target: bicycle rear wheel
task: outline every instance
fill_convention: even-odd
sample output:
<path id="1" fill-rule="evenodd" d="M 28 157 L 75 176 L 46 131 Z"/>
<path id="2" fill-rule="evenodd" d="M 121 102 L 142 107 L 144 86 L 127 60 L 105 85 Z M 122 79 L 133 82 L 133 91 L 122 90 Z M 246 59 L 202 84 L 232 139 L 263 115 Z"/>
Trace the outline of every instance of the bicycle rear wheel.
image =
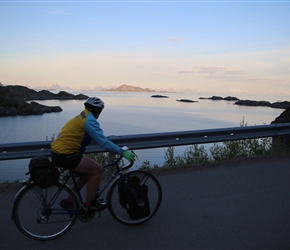
<path id="1" fill-rule="evenodd" d="M 161 203 L 162 197 L 162 190 L 159 182 L 151 173 L 143 171 L 137 170 L 126 173 L 122 179 L 122 177 L 118 179 L 112 185 L 108 193 L 107 199 L 108 205 L 109 210 L 112 216 L 119 222 L 123 224 L 130 225 L 138 225 L 143 223 L 147 221 L 155 215 L 159 208 Z M 140 185 L 144 187 L 145 185 L 146 201 L 146 206 L 144 202 L 139 206 L 147 207 L 145 214 L 137 217 L 129 212 L 129 205 L 124 203 L 121 199 L 120 194 L 120 186 L 125 181 L 128 185 L 130 177 L 137 177 L 140 181 Z"/>
<path id="2" fill-rule="evenodd" d="M 58 185 L 43 189 L 34 184 L 31 184 L 23 187 L 18 193 L 15 198 L 13 210 L 13 219 L 18 229 L 25 235 L 33 239 L 40 240 L 50 240 L 61 236 L 71 229 L 76 220 L 78 215 L 79 205 L 77 198 L 73 191 L 69 187 Z M 72 199 L 72 204 L 68 210 L 63 209 L 60 205 L 60 201 L 69 197 Z"/>

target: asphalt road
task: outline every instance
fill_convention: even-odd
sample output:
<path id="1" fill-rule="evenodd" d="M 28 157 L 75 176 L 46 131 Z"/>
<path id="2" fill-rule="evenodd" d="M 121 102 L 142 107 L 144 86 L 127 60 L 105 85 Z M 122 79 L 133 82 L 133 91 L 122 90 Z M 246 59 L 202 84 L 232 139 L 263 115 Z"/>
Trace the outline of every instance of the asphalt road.
<path id="1" fill-rule="evenodd" d="M 236 162 L 213 168 L 202 169 L 197 171 L 174 171 L 174 173 L 157 175 L 163 189 L 163 200 L 159 211 L 152 219 L 143 225 L 135 226 L 124 226 L 113 219 L 107 210 L 103 212 L 101 218 L 96 217 L 91 222 L 85 223 L 78 221 L 70 231 L 59 239 L 46 242 L 41 242 L 29 239 L 22 235 L 10 219 L 12 204 L 16 190 L 10 190 L 0 193 L 0 249 L 39 249 L 55 249 L 73 249 L 130 250 L 156 249 L 160 250 L 181 249 L 263 249 L 290 249 L 290 157 Z"/>

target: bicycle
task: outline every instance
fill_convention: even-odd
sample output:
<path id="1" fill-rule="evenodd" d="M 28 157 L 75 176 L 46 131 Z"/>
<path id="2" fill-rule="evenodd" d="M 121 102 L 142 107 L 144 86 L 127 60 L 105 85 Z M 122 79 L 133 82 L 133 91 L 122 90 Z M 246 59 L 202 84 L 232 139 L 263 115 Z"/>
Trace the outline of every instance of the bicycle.
<path id="1" fill-rule="evenodd" d="M 81 192 L 76 185 L 77 175 L 71 171 L 65 171 L 63 169 L 59 183 L 48 188 L 41 188 L 31 181 L 30 179 L 24 183 L 23 187 L 19 190 L 14 199 L 14 204 L 12 212 L 12 218 L 20 232 L 26 236 L 33 239 L 42 241 L 55 239 L 63 235 L 69 231 L 77 220 L 87 222 L 93 219 L 96 213 L 101 213 L 101 211 L 93 212 L 87 212 L 83 209 L 84 203 Z M 152 175 L 151 171 L 133 170 L 123 173 L 133 166 L 133 162 L 123 168 L 119 163 L 122 157 L 121 155 L 119 158 L 115 159 L 110 163 L 102 167 L 108 169 L 114 166 L 116 168 L 109 178 L 98 191 L 96 195 L 96 199 L 104 201 L 101 197 L 105 194 L 105 190 L 110 186 L 106 195 L 106 204 L 112 217 L 119 222 L 126 225 L 138 225 L 144 223 L 153 217 L 159 209 L 162 198 L 162 190 L 159 181 Z M 136 197 L 139 206 L 147 206 L 147 213 L 139 218 L 130 218 L 128 211 L 128 204 L 123 200 L 120 187 L 125 186 L 133 192 L 131 180 L 137 177 L 140 181 L 140 186 L 146 187 L 146 199 Z M 60 202 L 68 197 L 71 197 L 72 205 L 69 209 L 65 209 L 60 206 Z M 75 191 L 68 185 L 69 180 L 72 180 L 73 186 Z"/>

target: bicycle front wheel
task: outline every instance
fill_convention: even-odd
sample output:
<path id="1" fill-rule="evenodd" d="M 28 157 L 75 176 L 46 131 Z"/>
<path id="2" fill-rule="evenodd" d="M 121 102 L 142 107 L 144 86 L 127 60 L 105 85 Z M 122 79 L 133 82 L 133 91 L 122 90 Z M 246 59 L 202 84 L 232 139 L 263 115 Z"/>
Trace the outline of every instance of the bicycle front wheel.
<path id="1" fill-rule="evenodd" d="M 69 187 L 58 185 L 43 189 L 34 184 L 23 187 L 15 197 L 13 212 L 13 219 L 18 229 L 25 235 L 33 239 L 40 240 L 50 240 L 61 236 L 71 229 L 78 216 L 79 204 L 75 194 Z M 65 209 L 60 206 L 60 202 L 70 196 L 72 202 L 69 209 Z"/>
<path id="2" fill-rule="evenodd" d="M 137 170 L 136 171 L 132 171 L 125 174 L 112 184 L 107 197 L 108 207 L 111 214 L 117 221 L 123 224 L 130 225 L 138 225 L 143 223 L 147 221 L 155 215 L 159 208 L 161 203 L 162 197 L 162 190 L 159 181 L 151 173 L 143 171 Z M 124 184 L 129 186 L 131 185 L 129 180 L 136 177 L 140 185 L 137 185 L 142 188 L 141 193 L 142 191 L 141 198 L 136 197 L 137 211 L 133 211 L 134 208 L 124 201 L 121 193 L 120 186 Z M 131 190 L 134 192 L 136 190 Z"/>

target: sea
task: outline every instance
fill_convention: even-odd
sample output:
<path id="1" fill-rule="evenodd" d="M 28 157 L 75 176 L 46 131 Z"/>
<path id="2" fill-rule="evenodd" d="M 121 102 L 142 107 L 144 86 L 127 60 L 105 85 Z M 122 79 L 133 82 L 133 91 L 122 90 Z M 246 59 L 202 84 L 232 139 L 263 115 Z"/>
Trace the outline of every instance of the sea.
<path id="1" fill-rule="evenodd" d="M 106 136 L 115 135 L 127 135 L 151 133 L 196 130 L 235 127 L 240 127 L 242 122 L 249 126 L 269 124 L 284 111 L 282 109 L 276 109 L 268 107 L 255 107 L 234 105 L 234 101 L 199 99 L 201 97 L 209 98 L 213 96 L 198 93 L 177 93 L 129 92 L 108 92 L 100 91 L 96 92 L 88 91 L 77 92 L 73 91 L 66 91 L 70 93 L 77 94 L 81 93 L 90 96 L 96 96 L 102 99 L 105 103 L 105 108 L 98 120 Z M 37 101 L 38 103 L 49 106 L 60 106 L 63 110 L 62 112 L 28 116 L 4 117 L 0 117 L 0 144 L 10 143 L 53 140 L 68 120 L 80 113 L 83 109 L 84 100 L 47 100 L 45 101 Z M 29 159 L 0 161 L 0 182 L 6 182 L 21 181 L 27 179 L 26 173 L 28 168 Z M 154 165 L 163 166 L 166 148 L 160 148 L 156 149 L 137 150 L 138 159 L 133 167 L 137 168 L 142 166 L 143 162 L 149 162 L 152 167 Z M 241 95 L 236 97 L 242 100 L 247 100 L 268 101 L 272 103 L 278 101 L 290 101 L 290 95 L 282 96 Z M 187 147 L 184 146 L 175 148 L 175 155 L 181 155 Z M 167 98 L 153 98 L 152 95 L 158 95 L 167 96 Z M 196 102 L 180 102 L 181 99 L 188 99 Z M 211 145 L 203 145 L 208 149 Z"/>

